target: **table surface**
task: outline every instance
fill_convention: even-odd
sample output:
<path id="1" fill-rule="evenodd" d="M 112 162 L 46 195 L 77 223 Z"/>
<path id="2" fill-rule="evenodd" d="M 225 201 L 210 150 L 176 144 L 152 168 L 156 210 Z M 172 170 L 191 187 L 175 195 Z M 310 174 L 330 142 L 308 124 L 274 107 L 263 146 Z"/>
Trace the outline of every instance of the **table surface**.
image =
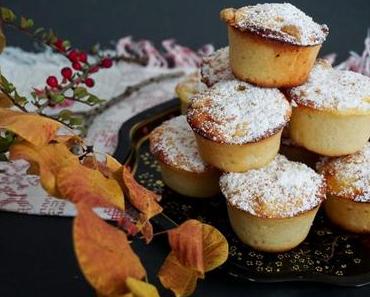
<path id="1" fill-rule="evenodd" d="M 80 273 L 73 251 L 71 229 L 73 220 L 69 218 L 32 216 L 12 213 L 0 212 L 0 297 L 28 297 L 32 296 L 43 297 L 66 297 L 93 296 L 93 292 Z M 295 283 L 259 284 L 245 281 L 241 282 L 231 277 L 223 275 L 221 270 L 207 274 L 206 279 L 199 281 L 198 288 L 193 296 L 223 297 L 228 296 L 236 297 L 243 296 L 260 296 L 267 297 L 319 296 L 323 294 L 327 297 L 333 296 L 338 297 L 354 296 L 358 297 L 370 295 L 370 286 L 359 288 L 350 288 L 310 283 Z M 149 280 L 160 288 L 161 297 L 173 296 L 170 292 L 162 289 L 154 277 L 165 257 L 168 252 L 168 248 L 165 237 L 160 236 L 154 239 L 149 247 L 139 242 L 133 247 L 142 259 L 149 275 Z"/>

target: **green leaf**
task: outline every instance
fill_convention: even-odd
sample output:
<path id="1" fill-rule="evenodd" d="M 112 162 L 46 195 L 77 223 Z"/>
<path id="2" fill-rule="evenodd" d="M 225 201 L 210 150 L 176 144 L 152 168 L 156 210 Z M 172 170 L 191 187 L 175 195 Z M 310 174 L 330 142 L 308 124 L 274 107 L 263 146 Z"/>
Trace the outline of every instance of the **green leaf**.
<path id="1" fill-rule="evenodd" d="M 0 10 L 1 17 L 4 22 L 14 22 L 16 20 L 16 16 L 12 10 L 8 8 L 4 7 L 1 7 Z"/>
<path id="2" fill-rule="evenodd" d="M 56 103 L 60 103 L 64 101 L 65 97 L 61 94 L 59 94 L 51 93 L 50 96 L 53 101 L 54 102 Z"/>
<path id="3" fill-rule="evenodd" d="M 28 29 L 32 27 L 33 27 L 34 23 L 32 19 L 28 19 L 22 16 L 21 15 L 20 26 L 23 29 Z"/>
<path id="4" fill-rule="evenodd" d="M 60 111 L 58 115 L 58 116 L 61 120 L 65 120 L 70 118 L 72 114 L 73 113 L 69 110 L 65 110 L 67 109 Z"/>
<path id="5" fill-rule="evenodd" d="M 64 48 L 67 49 L 71 47 L 71 44 L 69 40 L 64 40 L 63 43 Z"/>
<path id="6" fill-rule="evenodd" d="M 13 133 L 7 132 L 4 134 L 6 135 L 0 136 L 0 153 L 4 153 L 8 151 L 10 146 L 13 142 L 15 138 Z"/>
<path id="7" fill-rule="evenodd" d="M 20 105 L 22 106 L 26 106 L 24 105 L 27 104 L 28 101 L 26 97 L 22 96 L 19 95 L 17 91 L 15 91 L 14 96 L 14 101 Z"/>
<path id="8" fill-rule="evenodd" d="M 36 29 L 33 34 L 35 35 L 39 34 L 44 31 L 45 31 L 45 28 L 41 27 L 40 27 Z"/>
<path id="9" fill-rule="evenodd" d="M 78 87 L 74 89 L 74 94 L 73 94 L 76 98 L 80 99 L 87 96 L 88 94 L 88 92 L 86 88 L 84 87 Z"/>
<path id="10" fill-rule="evenodd" d="M 83 120 L 81 117 L 71 117 L 69 121 L 71 125 L 76 126 L 78 126 L 82 124 Z"/>

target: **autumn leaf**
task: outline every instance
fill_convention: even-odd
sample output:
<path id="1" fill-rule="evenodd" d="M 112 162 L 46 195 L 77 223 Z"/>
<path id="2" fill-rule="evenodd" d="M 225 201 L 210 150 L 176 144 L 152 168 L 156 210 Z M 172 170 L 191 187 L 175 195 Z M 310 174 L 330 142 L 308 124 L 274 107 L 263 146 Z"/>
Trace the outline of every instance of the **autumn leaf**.
<path id="1" fill-rule="evenodd" d="M 222 264 L 227 260 L 228 254 L 228 244 L 226 239 L 217 229 L 210 225 L 202 223 L 196 220 L 188 220 L 176 228 L 168 231 L 169 243 L 172 250 L 162 266 L 159 273 L 159 277 L 162 284 L 173 291 L 177 297 L 188 296 L 195 290 L 196 283 L 198 278 L 204 278 L 204 273 L 214 269 Z"/>
<path id="2" fill-rule="evenodd" d="M 158 276 L 162 285 L 166 288 L 174 292 L 176 297 L 183 297 L 190 296 L 195 290 L 197 283 L 198 276 L 197 272 L 193 270 L 182 265 L 177 259 L 174 253 L 170 253 L 161 267 Z"/>
<path id="3" fill-rule="evenodd" d="M 60 195 L 56 185 L 56 176 L 61 169 L 65 166 L 74 164 L 79 165 L 78 157 L 72 154 L 64 143 L 53 143 L 41 146 L 37 146 L 27 142 L 15 143 L 10 147 L 9 154 L 10 152 L 9 158 L 12 160 L 24 159 L 30 163 L 30 167 L 28 171 L 29 174 L 36 174 L 40 176 L 40 181 L 42 186 L 50 195 L 59 197 Z"/>
<path id="4" fill-rule="evenodd" d="M 0 92 L 0 108 L 7 108 L 12 106 L 13 104 L 12 102 L 7 95 L 2 92 Z M 0 41 L 1 39 L 1 32 L 0 34 Z M 0 53 L 1 51 L 1 45 L 0 46 Z M 1 40 L 0 43 L 1 44 Z"/>
<path id="5" fill-rule="evenodd" d="M 8 130 L 16 134 L 22 138 L 35 145 L 44 145 L 54 138 L 56 132 L 62 125 L 62 124 L 52 119 L 35 114 L 13 111 L 8 109 L 0 108 L 0 128 Z"/>
<path id="6" fill-rule="evenodd" d="M 169 243 L 172 250 L 179 262 L 186 267 L 190 268 L 200 273 L 203 275 L 205 271 L 204 265 L 203 244 L 203 240 L 202 223 L 196 220 L 188 220 L 180 226 L 169 231 L 168 234 Z"/>
<path id="7" fill-rule="evenodd" d="M 100 206 L 101 207 L 115 207 L 122 210 L 124 209 L 124 200 L 123 193 L 119 184 L 115 179 L 105 177 L 99 170 L 91 169 L 80 164 L 74 164 L 74 165 L 62 168 L 57 175 L 57 185 L 59 191 L 64 198 L 76 203 L 82 201 L 94 207 Z"/>
<path id="8" fill-rule="evenodd" d="M 126 280 L 126 285 L 133 297 L 160 297 L 156 288 L 156 287 L 150 284 L 137 279 L 131 277 L 127 277 Z"/>
<path id="9" fill-rule="evenodd" d="M 120 171 L 122 168 L 122 166 L 120 162 L 111 156 L 107 154 L 106 155 L 106 163 L 105 165 L 114 173 Z"/>
<path id="10" fill-rule="evenodd" d="M 129 201 L 132 206 L 140 212 L 139 219 L 137 220 L 137 224 L 138 230 L 140 230 L 146 242 L 148 243 L 152 240 L 153 236 L 153 229 L 151 224 L 149 221 L 152 217 L 162 212 L 162 207 L 158 204 L 159 196 L 153 192 L 147 189 L 138 183 L 136 181 L 131 173 L 127 167 L 123 166 L 122 172 L 123 182 L 124 187 L 127 191 Z"/>
<path id="11" fill-rule="evenodd" d="M 154 216 L 162 212 L 162 207 L 158 204 L 159 196 L 153 192 L 147 189 L 138 183 L 136 181 L 131 173 L 127 167 L 123 167 L 123 181 L 126 188 L 128 192 L 128 199 L 132 205 L 134 207 L 138 210 L 145 215 L 148 220 Z"/>
<path id="12" fill-rule="evenodd" d="M 143 279 L 146 274 L 145 270 L 140 260 L 131 248 L 126 235 L 121 231 L 105 222 L 94 213 L 89 206 L 83 203 L 78 203 L 77 206 L 78 213 L 73 224 L 73 232 L 74 248 L 81 270 L 88 281 L 98 292 L 101 296 L 120 296 L 130 292 L 132 288 L 137 288 L 138 284 L 132 284 L 131 280 L 127 281 L 128 276 L 135 279 Z"/>

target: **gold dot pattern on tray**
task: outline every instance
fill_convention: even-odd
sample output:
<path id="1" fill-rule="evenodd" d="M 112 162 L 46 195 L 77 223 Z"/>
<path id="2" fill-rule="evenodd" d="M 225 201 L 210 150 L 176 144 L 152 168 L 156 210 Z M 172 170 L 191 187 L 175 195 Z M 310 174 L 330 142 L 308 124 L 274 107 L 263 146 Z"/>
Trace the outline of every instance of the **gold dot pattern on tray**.
<path id="1" fill-rule="evenodd" d="M 253 277 L 277 276 L 282 273 L 291 273 L 291 277 L 302 274 L 322 274 L 339 277 L 352 275 L 354 273 L 360 274 L 369 272 L 370 261 L 366 251 L 370 250 L 370 240 L 357 235 L 346 234 L 336 229 L 326 222 L 323 214 L 319 213 L 308 237 L 303 243 L 293 250 L 285 253 L 269 254 L 256 251 L 240 242 L 231 229 L 228 222 L 224 200 L 222 196 L 212 199 L 200 200 L 188 198 L 175 193 L 164 185 L 161 179 L 159 166 L 147 149 L 149 144 L 145 143 L 141 146 L 137 167 L 137 177 L 140 183 L 162 195 L 161 205 L 163 206 L 165 215 L 177 223 L 181 223 L 187 219 L 193 218 L 215 226 L 225 235 L 229 243 L 229 258 L 228 262 L 238 267 L 236 273 L 231 267 L 228 272 L 232 275 L 241 277 L 245 274 Z"/>

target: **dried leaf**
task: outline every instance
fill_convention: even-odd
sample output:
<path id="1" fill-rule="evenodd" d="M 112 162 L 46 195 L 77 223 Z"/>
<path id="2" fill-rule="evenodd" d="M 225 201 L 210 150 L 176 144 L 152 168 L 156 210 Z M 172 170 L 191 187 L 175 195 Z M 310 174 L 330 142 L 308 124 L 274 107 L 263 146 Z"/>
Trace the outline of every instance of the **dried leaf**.
<path id="1" fill-rule="evenodd" d="M 111 156 L 107 154 L 106 155 L 106 163 L 105 165 L 114 173 L 119 172 L 122 168 L 122 166 L 120 162 Z"/>
<path id="2" fill-rule="evenodd" d="M 8 96 L 1 92 L 0 93 L 0 108 L 7 108 L 12 106 L 13 104 L 11 100 L 10 100 Z M 1 39 L 1 31 L 0 33 L 0 41 Z M 0 46 L 0 53 L 1 51 L 1 45 Z M 1 40 L 0 43 L 1 44 Z"/>
<path id="3" fill-rule="evenodd" d="M 106 177 L 98 170 L 88 168 L 80 164 L 74 164 L 76 165 L 66 167 L 61 169 L 57 176 L 57 184 L 59 191 L 65 199 L 67 199 L 75 203 L 82 201 L 92 206 L 109 207 L 115 207 L 122 210 L 124 209 L 124 200 L 123 193 L 120 186 L 116 180 Z"/>
<path id="4" fill-rule="evenodd" d="M 126 285 L 134 297 L 160 297 L 156 288 L 156 287 L 146 282 L 141 281 L 131 277 L 126 278 Z"/>
<path id="5" fill-rule="evenodd" d="M 203 230 L 202 229 L 203 237 L 203 255 L 205 272 L 211 271 L 225 263 L 228 257 L 229 251 L 228 243 L 226 239 L 221 232 L 214 227 L 210 225 L 206 224 L 202 224 Z"/>
<path id="6" fill-rule="evenodd" d="M 137 224 L 138 229 L 142 234 L 147 244 L 152 240 L 153 236 L 153 228 L 149 220 L 154 216 L 162 212 L 162 207 L 158 204 L 159 196 L 153 192 L 147 189 L 135 181 L 134 177 L 126 166 L 122 166 L 122 170 L 123 184 L 128 194 L 128 199 L 131 205 L 140 212 L 139 219 L 138 217 Z"/>
<path id="7" fill-rule="evenodd" d="M 143 279 L 146 274 L 145 270 L 138 257 L 131 248 L 125 234 L 121 231 L 100 219 L 86 204 L 77 203 L 78 214 L 74 220 L 73 229 L 73 235 L 75 252 L 81 269 L 86 278 L 93 287 L 103 296 L 120 296 L 130 291 L 129 286 L 132 283 L 126 284 L 127 277 L 131 277 L 135 279 Z"/>
<path id="8" fill-rule="evenodd" d="M 196 220 L 189 220 L 182 224 L 178 227 L 173 229 L 168 232 L 169 243 L 171 247 L 174 254 L 181 264 L 200 273 L 202 276 L 205 271 L 204 263 L 203 246 L 203 240 L 202 223 Z"/>
<path id="9" fill-rule="evenodd" d="M 204 272 L 212 270 L 221 265 L 227 260 L 228 254 L 228 244 L 225 238 L 217 229 L 210 225 L 204 224 L 195 220 L 188 220 L 178 227 L 168 232 L 170 245 L 172 250 L 162 266 L 159 273 L 159 277 L 162 284 L 167 288 L 171 289 L 177 297 L 184 296 L 189 296 L 195 289 L 196 283 L 198 278 L 204 278 Z"/>
<path id="10" fill-rule="evenodd" d="M 138 183 L 136 181 L 131 173 L 127 167 L 123 167 L 123 181 L 128 193 L 128 199 L 132 205 L 134 207 L 138 210 L 145 215 L 148 220 L 154 216 L 162 212 L 162 207 L 158 204 L 157 200 L 159 200 L 159 196 L 153 192 L 147 189 Z"/>
<path id="11" fill-rule="evenodd" d="M 60 195 L 56 185 L 56 177 L 62 167 L 69 165 L 79 165 L 78 157 L 71 153 L 65 144 L 61 143 L 51 143 L 47 145 L 37 146 L 27 142 L 20 142 L 22 143 L 13 144 L 9 149 L 10 154 L 9 158 L 12 160 L 24 159 L 30 163 L 30 167 L 28 171 L 29 174 L 36 174 L 40 176 L 40 182 L 43 187 L 50 195 L 59 197 Z"/>
<path id="12" fill-rule="evenodd" d="M 54 138 L 56 132 L 62 125 L 62 124 L 54 120 L 36 114 L 19 112 L 6 109 L 0 108 L 0 128 L 8 130 L 16 134 L 31 143 L 35 145 L 44 145 Z"/>
<path id="13" fill-rule="evenodd" d="M 195 290 L 197 282 L 198 277 L 197 272 L 186 267 L 181 264 L 177 259 L 174 253 L 170 253 L 161 267 L 158 276 L 162 285 L 166 288 L 174 292 L 176 297 L 183 297 L 190 296 Z"/>

